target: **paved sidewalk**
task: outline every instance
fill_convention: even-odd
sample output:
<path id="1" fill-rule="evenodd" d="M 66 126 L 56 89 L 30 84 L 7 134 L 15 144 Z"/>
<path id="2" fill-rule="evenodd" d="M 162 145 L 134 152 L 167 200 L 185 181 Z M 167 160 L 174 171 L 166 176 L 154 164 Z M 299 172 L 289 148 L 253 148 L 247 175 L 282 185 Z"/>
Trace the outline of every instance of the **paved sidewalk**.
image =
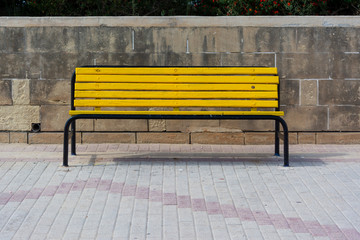
<path id="1" fill-rule="evenodd" d="M 273 146 L 183 145 L 157 144 L 96 144 L 78 145 L 78 156 L 69 158 L 69 168 L 61 167 L 62 145 L 38 145 L 0 144 L 0 239 L 188 239 L 360 239 L 360 145 L 290 145 L 290 168 L 283 167 L 283 158 L 273 156 Z"/>

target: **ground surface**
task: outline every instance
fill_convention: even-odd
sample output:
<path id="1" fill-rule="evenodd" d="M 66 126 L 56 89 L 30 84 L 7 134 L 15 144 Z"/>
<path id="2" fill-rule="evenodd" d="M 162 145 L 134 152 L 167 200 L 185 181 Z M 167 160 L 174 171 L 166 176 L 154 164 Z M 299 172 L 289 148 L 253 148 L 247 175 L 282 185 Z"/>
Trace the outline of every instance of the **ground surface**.
<path id="1" fill-rule="evenodd" d="M 78 145 L 78 156 L 69 158 L 69 168 L 61 167 L 62 145 L 34 145 L 0 144 L 0 239 L 208 239 L 360 239 L 360 145 L 300 145 L 290 146 L 290 167 L 284 168 L 281 157 L 272 157 L 273 146 L 226 146 L 212 145 L 120 144 Z"/>

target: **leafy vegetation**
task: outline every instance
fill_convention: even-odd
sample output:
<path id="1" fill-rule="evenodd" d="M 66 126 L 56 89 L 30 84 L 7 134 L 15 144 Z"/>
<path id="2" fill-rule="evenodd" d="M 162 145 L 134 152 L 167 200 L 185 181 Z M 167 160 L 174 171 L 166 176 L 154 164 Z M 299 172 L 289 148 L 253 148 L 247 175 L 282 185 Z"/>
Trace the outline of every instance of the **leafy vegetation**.
<path id="1" fill-rule="evenodd" d="M 212 16 L 219 16 L 258 15 L 360 15 L 360 0 L 0 0 L 0 15 L 3 16 L 162 16 L 185 15 Z"/>

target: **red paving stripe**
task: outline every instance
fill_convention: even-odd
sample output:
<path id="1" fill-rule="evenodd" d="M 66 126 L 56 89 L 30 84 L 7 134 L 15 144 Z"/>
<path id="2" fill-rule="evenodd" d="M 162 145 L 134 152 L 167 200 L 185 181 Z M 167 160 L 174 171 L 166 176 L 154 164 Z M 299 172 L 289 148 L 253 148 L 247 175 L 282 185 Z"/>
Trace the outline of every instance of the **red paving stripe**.
<path id="1" fill-rule="evenodd" d="M 284 215 L 280 214 L 269 214 L 269 217 L 271 221 L 273 226 L 277 229 L 289 229 L 290 227 Z"/>
<path id="2" fill-rule="evenodd" d="M 86 188 L 97 188 L 98 184 L 99 184 L 100 180 L 99 178 L 92 178 L 88 179 L 86 184 L 85 187 Z"/>
<path id="3" fill-rule="evenodd" d="M 97 187 L 97 190 L 102 191 L 109 191 L 111 187 L 112 181 L 113 180 L 106 180 L 102 179 L 102 181 L 101 179 Z"/>
<path id="4" fill-rule="evenodd" d="M 222 214 L 221 207 L 220 208 L 220 203 L 218 202 L 206 202 L 206 205 L 207 211 L 209 215 Z"/>
<path id="5" fill-rule="evenodd" d="M 26 199 L 38 199 L 41 195 L 44 190 L 43 188 L 33 188 L 33 190 L 32 188 L 26 197 Z"/>
<path id="6" fill-rule="evenodd" d="M 112 182 L 110 189 L 110 193 L 118 194 L 122 193 L 123 187 L 124 187 L 124 183 L 114 182 Z"/>
<path id="7" fill-rule="evenodd" d="M 55 186 L 55 185 L 53 186 L 47 186 L 44 190 L 41 196 L 54 196 L 59 186 Z"/>
<path id="8" fill-rule="evenodd" d="M 177 203 L 177 198 L 175 193 L 163 193 L 163 204 L 166 205 L 176 205 Z"/>
<path id="9" fill-rule="evenodd" d="M 149 200 L 155 202 L 162 202 L 163 197 L 162 196 L 162 191 L 158 190 L 150 190 L 149 195 Z"/>
<path id="10" fill-rule="evenodd" d="M 246 209 L 242 208 L 241 209 L 237 209 L 237 212 L 239 217 L 241 221 L 255 221 L 255 218 L 252 211 L 250 209 Z"/>
<path id="11" fill-rule="evenodd" d="M 136 190 L 136 186 L 134 185 L 124 185 L 123 190 L 122 192 L 123 196 L 135 196 Z"/>
<path id="12" fill-rule="evenodd" d="M 6 193 L 2 192 L 4 193 L 0 193 L 0 205 L 4 205 L 9 201 L 13 194 L 14 193 Z"/>
<path id="13" fill-rule="evenodd" d="M 81 191 L 85 188 L 87 181 L 83 180 L 76 180 L 73 185 L 71 189 L 71 191 Z"/>
<path id="14" fill-rule="evenodd" d="M 227 218 L 237 218 L 238 216 L 235 206 L 230 204 L 222 204 L 221 207 L 222 212 L 224 217 Z"/>
<path id="15" fill-rule="evenodd" d="M 256 211 L 254 212 L 253 213 L 254 217 L 256 222 L 260 225 L 273 225 L 271 220 L 267 213 L 263 211 Z"/>
<path id="16" fill-rule="evenodd" d="M 70 191 L 72 187 L 73 183 L 61 183 L 61 184 L 58 189 L 56 193 L 59 194 L 68 194 Z"/>
<path id="17" fill-rule="evenodd" d="M 206 211 L 206 206 L 205 199 L 192 199 L 192 207 L 193 211 Z"/>
<path id="18" fill-rule="evenodd" d="M 138 186 L 140 187 L 137 187 L 136 191 L 135 196 L 137 199 L 149 199 L 149 189 L 148 187 L 144 187 Z"/>
<path id="19" fill-rule="evenodd" d="M 319 222 L 315 221 L 304 221 L 304 223 L 306 227 L 309 231 L 314 237 L 318 237 L 327 236 L 327 234 L 323 227 L 321 226 Z"/>
<path id="20" fill-rule="evenodd" d="M 360 238 L 360 233 L 354 229 L 342 229 L 342 231 L 347 238 L 347 239 L 352 240 L 359 240 Z"/>
<path id="21" fill-rule="evenodd" d="M 179 208 L 191 208 L 191 199 L 189 195 L 179 195 L 181 196 L 177 196 L 178 209 Z"/>
<path id="22" fill-rule="evenodd" d="M 16 192 L 11 196 L 11 199 L 10 197 L 9 202 L 22 202 L 25 198 L 26 196 L 29 192 L 30 191 L 20 190 Z"/>
<path id="23" fill-rule="evenodd" d="M 309 233 L 309 232 L 304 223 L 300 218 L 287 218 L 287 220 L 289 223 L 290 229 L 295 233 Z"/>

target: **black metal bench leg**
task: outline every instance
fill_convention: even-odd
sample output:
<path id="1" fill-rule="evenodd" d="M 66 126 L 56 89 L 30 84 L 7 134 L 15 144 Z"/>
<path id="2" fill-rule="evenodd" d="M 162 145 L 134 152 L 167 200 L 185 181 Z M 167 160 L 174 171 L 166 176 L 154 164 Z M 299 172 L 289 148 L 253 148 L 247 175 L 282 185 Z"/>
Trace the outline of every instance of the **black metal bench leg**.
<path id="1" fill-rule="evenodd" d="M 71 155 L 76 155 L 76 123 L 74 120 L 71 125 L 71 134 L 72 132 L 71 139 Z"/>
<path id="2" fill-rule="evenodd" d="M 64 130 L 64 135 L 63 152 L 63 166 L 68 167 L 68 159 L 69 141 L 69 129 L 73 122 L 75 122 L 75 121 L 74 117 L 70 117 L 72 118 L 68 119 L 65 125 Z"/>
<path id="3" fill-rule="evenodd" d="M 282 126 L 284 133 L 284 165 L 285 167 L 289 166 L 289 149 L 288 132 L 288 128 L 286 122 L 282 119 L 280 119 L 280 122 Z"/>
<path id="4" fill-rule="evenodd" d="M 280 143 L 279 134 L 280 128 L 280 124 L 278 120 L 275 120 L 275 156 L 280 156 Z"/>

